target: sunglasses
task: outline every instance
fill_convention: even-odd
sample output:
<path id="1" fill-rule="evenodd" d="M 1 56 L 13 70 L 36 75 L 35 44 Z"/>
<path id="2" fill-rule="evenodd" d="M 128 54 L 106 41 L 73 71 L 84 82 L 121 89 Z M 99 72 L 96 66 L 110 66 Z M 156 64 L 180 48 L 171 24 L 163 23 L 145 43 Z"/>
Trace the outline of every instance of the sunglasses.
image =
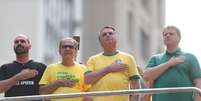
<path id="1" fill-rule="evenodd" d="M 103 37 L 107 35 L 107 34 L 111 35 L 115 34 L 112 32 L 107 32 L 102 34 Z"/>
<path id="2" fill-rule="evenodd" d="M 61 48 L 65 49 L 66 48 L 70 48 L 71 49 L 76 48 L 72 45 L 62 45 Z"/>

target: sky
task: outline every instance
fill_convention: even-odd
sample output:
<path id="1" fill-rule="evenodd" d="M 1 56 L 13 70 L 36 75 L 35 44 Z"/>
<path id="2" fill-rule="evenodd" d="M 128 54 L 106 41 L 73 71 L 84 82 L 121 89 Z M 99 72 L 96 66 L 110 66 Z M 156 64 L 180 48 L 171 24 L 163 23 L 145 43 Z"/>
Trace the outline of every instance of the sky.
<path id="1" fill-rule="evenodd" d="M 166 13 L 165 17 L 166 21 L 165 25 L 174 25 L 178 27 L 181 31 L 182 38 L 180 43 L 180 47 L 185 51 L 192 53 L 197 57 L 200 63 L 201 63 L 201 37 L 200 39 L 201 33 L 201 5 L 201 0 L 166 0 Z"/>

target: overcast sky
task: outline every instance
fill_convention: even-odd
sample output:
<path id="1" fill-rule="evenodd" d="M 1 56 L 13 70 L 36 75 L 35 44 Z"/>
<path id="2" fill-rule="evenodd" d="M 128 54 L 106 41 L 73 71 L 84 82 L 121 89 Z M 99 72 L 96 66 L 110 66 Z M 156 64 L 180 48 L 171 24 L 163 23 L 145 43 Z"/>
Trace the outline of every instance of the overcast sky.
<path id="1" fill-rule="evenodd" d="M 180 45 L 181 48 L 186 51 L 193 53 L 198 59 L 201 65 L 201 37 L 200 39 L 201 33 L 201 10 L 201 0 L 166 0 L 166 25 L 174 25 L 176 26 L 181 30 L 182 38 Z"/>

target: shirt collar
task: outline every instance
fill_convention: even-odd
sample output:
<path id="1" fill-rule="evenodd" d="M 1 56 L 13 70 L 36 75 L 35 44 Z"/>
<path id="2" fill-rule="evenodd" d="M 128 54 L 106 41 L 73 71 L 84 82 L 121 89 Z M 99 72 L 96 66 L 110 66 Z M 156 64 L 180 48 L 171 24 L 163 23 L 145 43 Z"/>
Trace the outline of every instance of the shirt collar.
<path id="1" fill-rule="evenodd" d="M 120 52 L 116 51 L 112 53 L 103 52 L 102 55 L 107 56 L 113 56 L 119 53 Z"/>
<path id="2" fill-rule="evenodd" d="M 181 49 L 179 48 L 177 48 L 175 52 L 171 53 L 170 53 L 166 50 L 165 54 L 170 56 L 174 56 L 182 54 L 181 53 Z"/>
<path id="3" fill-rule="evenodd" d="M 27 62 L 23 64 L 26 64 L 32 62 L 33 60 L 32 59 Z M 15 61 L 12 62 L 16 63 L 21 64 L 23 63 L 20 63 L 15 60 Z"/>

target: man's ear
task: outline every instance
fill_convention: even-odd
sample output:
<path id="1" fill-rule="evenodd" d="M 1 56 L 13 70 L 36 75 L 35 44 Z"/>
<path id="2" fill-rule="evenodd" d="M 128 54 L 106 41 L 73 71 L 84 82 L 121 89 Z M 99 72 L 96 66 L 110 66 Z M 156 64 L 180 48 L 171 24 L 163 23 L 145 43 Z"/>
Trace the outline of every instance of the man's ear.
<path id="1" fill-rule="evenodd" d="M 61 48 L 59 46 L 59 53 L 61 56 Z"/>
<path id="2" fill-rule="evenodd" d="M 102 47 L 102 42 L 100 36 L 98 38 L 101 45 Z"/>

